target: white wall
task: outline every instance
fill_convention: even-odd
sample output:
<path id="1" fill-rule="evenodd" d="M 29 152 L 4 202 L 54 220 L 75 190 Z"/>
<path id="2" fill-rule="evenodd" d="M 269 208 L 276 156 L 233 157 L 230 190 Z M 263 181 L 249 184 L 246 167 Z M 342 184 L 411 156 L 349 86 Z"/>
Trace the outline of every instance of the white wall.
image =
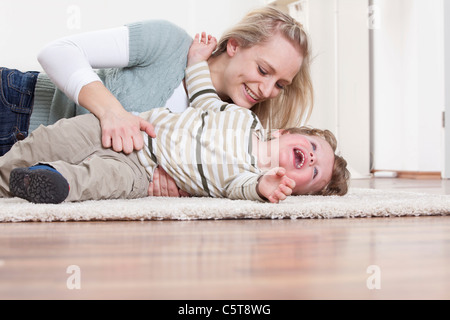
<path id="1" fill-rule="evenodd" d="M 336 57 L 337 53 L 336 42 L 336 9 L 334 1 L 325 0 L 310 1 L 309 8 L 309 31 L 312 42 L 313 54 L 312 74 L 315 97 L 315 104 L 311 119 L 311 125 L 321 128 L 328 129 L 338 135 L 337 128 L 337 79 L 337 72 Z"/>
<path id="2" fill-rule="evenodd" d="M 441 171 L 443 163 L 441 113 L 444 109 L 444 70 L 443 35 L 443 0 L 375 0 L 380 19 L 379 28 L 374 31 L 374 169 L 408 171 Z"/>
<path id="3" fill-rule="evenodd" d="M 205 31 L 219 37 L 224 30 L 236 22 L 251 9 L 265 4 L 264 0 L 165 0 L 55 0 L 0 0 L 0 66 L 4 66 L 24 70 L 42 70 L 36 60 L 36 56 L 39 51 L 46 43 L 63 36 L 81 32 L 119 26 L 136 21 L 150 19 L 165 19 L 173 22 L 187 30 L 189 34 L 193 35 L 197 32 Z"/>
<path id="4" fill-rule="evenodd" d="M 368 0 L 309 0 L 309 28 L 315 57 L 312 68 L 312 72 L 316 101 L 311 122 L 312 126 L 329 129 L 334 132 L 338 140 L 338 146 L 342 155 L 347 160 L 353 178 L 359 178 L 368 177 L 370 173 L 370 91 L 369 37 L 368 18 Z"/>

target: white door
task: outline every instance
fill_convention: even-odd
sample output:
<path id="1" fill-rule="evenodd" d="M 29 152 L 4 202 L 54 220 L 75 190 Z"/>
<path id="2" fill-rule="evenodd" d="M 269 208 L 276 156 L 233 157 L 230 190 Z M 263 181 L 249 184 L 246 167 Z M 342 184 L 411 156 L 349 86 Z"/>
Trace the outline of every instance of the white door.
<path id="1" fill-rule="evenodd" d="M 369 6 L 368 0 L 315 0 L 309 2 L 309 30 L 312 41 L 312 45 L 315 56 L 312 68 L 316 102 L 310 124 L 316 127 L 329 129 L 335 133 L 342 156 L 347 160 L 353 178 L 365 178 L 370 176 L 370 77 L 368 12 Z"/>
<path id="2" fill-rule="evenodd" d="M 450 179 L 450 1 L 444 1 L 444 8 L 443 12 L 444 16 L 444 62 L 445 66 L 444 70 L 445 92 L 445 112 L 443 134 L 443 147 L 444 153 L 443 162 L 442 179 Z"/>
<path id="3" fill-rule="evenodd" d="M 365 178 L 370 176 L 370 147 L 371 143 L 370 106 L 369 20 L 369 0 L 267 0 L 267 2 L 289 13 L 300 21 L 306 27 L 311 39 L 313 54 L 312 75 L 315 94 L 315 105 L 309 125 L 322 129 L 329 129 L 337 136 L 339 152 L 346 159 L 353 178 Z"/>

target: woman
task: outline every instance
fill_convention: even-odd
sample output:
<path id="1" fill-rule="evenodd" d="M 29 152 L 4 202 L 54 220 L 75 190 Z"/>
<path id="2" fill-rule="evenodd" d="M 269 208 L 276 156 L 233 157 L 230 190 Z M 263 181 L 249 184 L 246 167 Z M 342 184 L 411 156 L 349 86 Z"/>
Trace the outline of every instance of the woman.
<path id="1" fill-rule="evenodd" d="M 16 70 L 2 69 L 0 79 L 3 90 L 0 101 L 0 141 L 3 153 L 9 149 L 15 141 L 22 139 L 40 124 L 49 125 L 61 118 L 91 112 L 99 118 L 102 129 L 102 143 L 105 148 L 111 147 L 118 152 L 130 153 L 143 147 L 141 130 L 153 135 L 153 125 L 132 114 L 157 107 L 167 106 L 175 112 L 184 111 L 188 103 L 183 81 L 187 55 L 192 39 L 183 30 L 166 21 L 148 21 L 131 24 L 123 27 L 73 36 L 56 41 L 44 48 L 38 58 L 46 74 L 27 73 L 23 74 Z M 215 53 L 208 61 L 214 86 L 222 99 L 252 109 L 266 127 L 281 128 L 297 126 L 310 115 L 313 102 L 313 93 L 310 76 L 310 51 L 308 38 L 301 25 L 292 18 L 273 8 L 264 7 L 248 14 L 234 27 L 224 34 Z"/>

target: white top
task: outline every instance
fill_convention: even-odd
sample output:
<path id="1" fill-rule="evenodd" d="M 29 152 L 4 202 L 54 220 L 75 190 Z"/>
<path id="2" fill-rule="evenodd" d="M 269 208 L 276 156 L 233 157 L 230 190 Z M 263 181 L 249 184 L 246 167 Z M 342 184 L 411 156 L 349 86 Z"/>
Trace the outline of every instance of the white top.
<path id="1" fill-rule="evenodd" d="M 129 34 L 127 26 L 79 34 L 66 37 L 52 42 L 42 49 L 38 56 L 38 60 L 44 70 L 55 85 L 61 90 L 70 98 L 78 104 L 78 96 L 83 86 L 95 81 L 101 81 L 94 69 L 109 68 L 121 68 L 126 67 L 129 63 Z M 188 107 L 188 99 L 182 82 L 163 107 L 169 108 L 173 112 L 182 112 Z"/>

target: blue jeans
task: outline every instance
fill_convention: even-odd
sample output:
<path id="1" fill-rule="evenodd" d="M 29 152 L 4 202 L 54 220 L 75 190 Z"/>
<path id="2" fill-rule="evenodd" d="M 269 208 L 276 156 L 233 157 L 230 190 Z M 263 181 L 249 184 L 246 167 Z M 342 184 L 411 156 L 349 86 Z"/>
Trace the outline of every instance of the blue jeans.
<path id="1" fill-rule="evenodd" d="M 14 143 L 27 137 L 28 133 L 30 118 L 32 112 L 34 93 L 38 72 L 28 72 L 24 73 L 14 69 L 0 68 L 0 156 L 4 155 L 11 148 Z"/>

